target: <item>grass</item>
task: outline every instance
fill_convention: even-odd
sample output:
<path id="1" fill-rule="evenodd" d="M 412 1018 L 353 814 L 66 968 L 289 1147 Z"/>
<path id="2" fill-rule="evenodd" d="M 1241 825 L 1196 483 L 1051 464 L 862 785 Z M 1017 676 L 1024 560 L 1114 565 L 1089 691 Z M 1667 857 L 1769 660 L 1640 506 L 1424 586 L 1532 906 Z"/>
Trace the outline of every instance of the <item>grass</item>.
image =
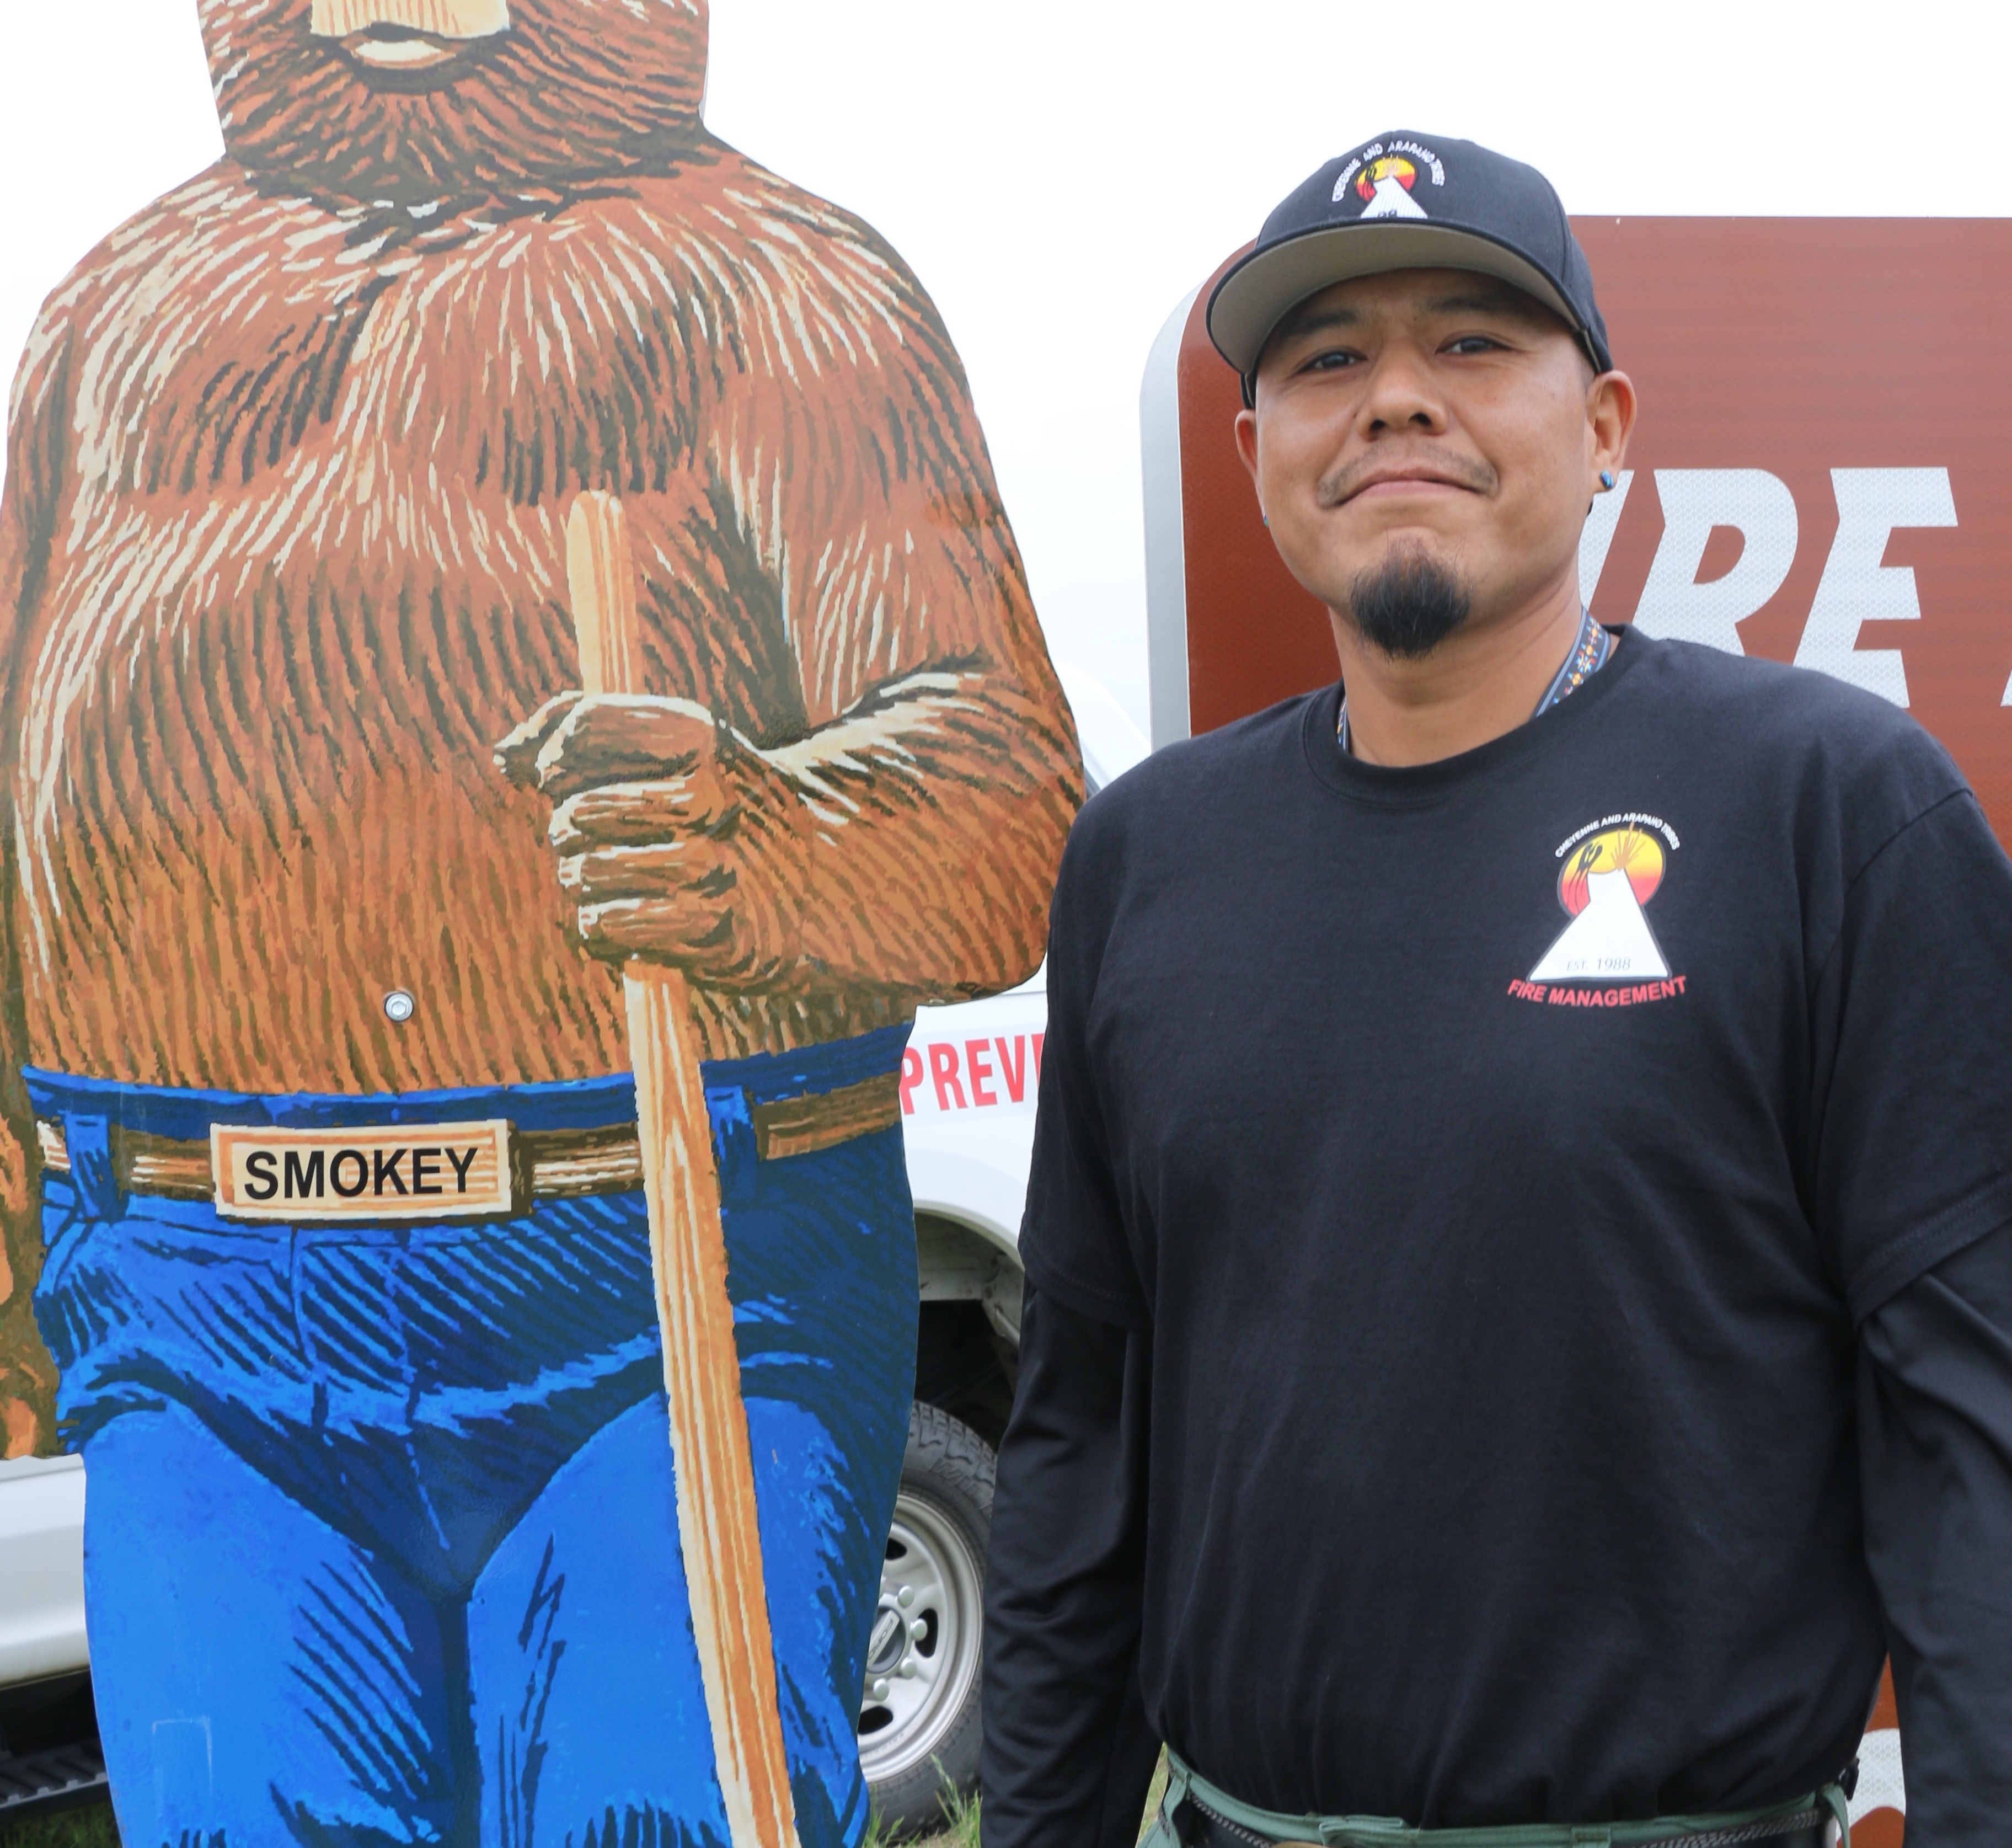
<path id="1" fill-rule="evenodd" d="M 913 1845 L 913 1848 L 979 1848 L 980 1800 L 978 1796 L 949 1793 L 938 1799 L 945 1812 L 945 1827 L 941 1832 Z M 872 1820 L 861 1848 L 886 1848 L 886 1838 L 883 1836 L 879 1818 Z"/>
<path id="2" fill-rule="evenodd" d="M 120 1848 L 120 1839 L 109 1803 L 98 1802 L 54 1812 L 30 1816 L 11 1823 L 0 1822 L 0 1848 Z"/>
<path id="3" fill-rule="evenodd" d="M 980 1800 L 976 1795 L 943 1799 L 946 1820 L 944 1829 L 927 1838 L 907 1844 L 905 1848 L 979 1848 Z M 1166 1786 L 1168 1769 L 1163 1751 L 1152 1781 L 1140 1826 L 1139 1839 L 1143 1840 L 1155 1818 Z M 870 1825 L 861 1848 L 889 1848 L 889 1838 L 883 1835 L 877 1817 Z M 8 1848 L 8 1845 L 0 1842 L 0 1848 Z"/>

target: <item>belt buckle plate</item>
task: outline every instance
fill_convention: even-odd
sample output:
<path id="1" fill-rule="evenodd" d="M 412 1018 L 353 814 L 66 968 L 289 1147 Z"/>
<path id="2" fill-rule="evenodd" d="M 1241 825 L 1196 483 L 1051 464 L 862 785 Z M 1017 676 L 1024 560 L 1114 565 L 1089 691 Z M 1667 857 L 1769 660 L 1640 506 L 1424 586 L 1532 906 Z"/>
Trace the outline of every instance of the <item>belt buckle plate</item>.
<path id="1" fill-rule="evenodd" d="M 212 1125 L 210 1148 L 215 1206 L 220 1217 L 249 1221 L 378 1222 L 393 1220 L 463 1219 L 508 1215 L 514 1206 L 509 1122 L 496 1119 L 430 1124 L 374 1125 L 344 1129 L 298 1129 Z"/>

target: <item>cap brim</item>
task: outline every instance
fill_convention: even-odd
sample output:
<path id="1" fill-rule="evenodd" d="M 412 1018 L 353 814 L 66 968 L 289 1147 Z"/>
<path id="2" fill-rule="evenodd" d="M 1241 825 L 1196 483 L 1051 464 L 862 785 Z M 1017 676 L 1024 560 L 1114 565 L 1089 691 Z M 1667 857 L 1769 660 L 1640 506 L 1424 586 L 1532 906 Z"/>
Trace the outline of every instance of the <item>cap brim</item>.
<path id="1" fill-rule="evenodd" d="M 1241 375 L 1252 373 L 1271 334 L 1287 313 L 1304 300 L 1339 282 L 1402 269 L 1447 268 L 1479 272 L 1511 284 L 1551 309 L 1577 333 L 1584 333 L 1558 286 L 1527 259 L 1483 234 L 1447 224 L 1413 221 L 1365 223 L 1358 221 L 1310 230 L 1247 257 L 1223 278 L 1210 300 L 1207 331 L 1220 352 Z"/>

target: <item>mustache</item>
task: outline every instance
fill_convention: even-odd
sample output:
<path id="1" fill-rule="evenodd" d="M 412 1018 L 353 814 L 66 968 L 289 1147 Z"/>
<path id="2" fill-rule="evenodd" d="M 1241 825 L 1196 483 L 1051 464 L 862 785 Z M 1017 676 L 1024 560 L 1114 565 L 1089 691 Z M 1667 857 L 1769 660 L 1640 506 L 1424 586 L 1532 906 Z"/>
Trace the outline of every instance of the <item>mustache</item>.
<path id="1" fill-rule="evenodd" d="M 1415 473 L 1482 494 L 1493 493 L 1499 483 L 1499 475 L 1491 466 L 1475 458 L 1412 445 L 1395 451 L 1386 448 L 1354 458 L 1322 476 L 1316 486 L 1316 500 L 1323 510 L 1332 510 L 1376 482 Z"/>
<path id="2" fill-rule="evenodd" d="M 317 37 L 343 38 L 377 26 L 399 27 L 450 41 L 480 37 L 508 30 L 510 24 L 507 0 L 311 0 L 310 34 Z"/>

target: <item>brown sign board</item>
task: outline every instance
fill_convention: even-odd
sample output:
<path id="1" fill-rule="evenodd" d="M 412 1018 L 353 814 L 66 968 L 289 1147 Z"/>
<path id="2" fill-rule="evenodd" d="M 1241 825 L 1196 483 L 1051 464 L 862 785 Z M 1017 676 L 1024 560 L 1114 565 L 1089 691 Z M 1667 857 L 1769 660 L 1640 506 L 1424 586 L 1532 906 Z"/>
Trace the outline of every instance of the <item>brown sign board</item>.
<path id="1" fill-rule="evenodd" d="M 1621 489 L 1598 501 L 1580 557 L 1598 618 L 1827 670 L 1904 704 L 1953 751 L 2003 840 L 2012 844 L 2012 219 L 1577 219 L 1619 366 L 1636 380 L 1643 407 Z M 1325 614 L 1278 560 L 1231 440 L 1239 382 L 1208 343 L 1202 319 L 1211 278 L 1168 326 L 1149 367 L 1143 396 L 1154 742 L 1209 729 L 1337 677 Z"/>

